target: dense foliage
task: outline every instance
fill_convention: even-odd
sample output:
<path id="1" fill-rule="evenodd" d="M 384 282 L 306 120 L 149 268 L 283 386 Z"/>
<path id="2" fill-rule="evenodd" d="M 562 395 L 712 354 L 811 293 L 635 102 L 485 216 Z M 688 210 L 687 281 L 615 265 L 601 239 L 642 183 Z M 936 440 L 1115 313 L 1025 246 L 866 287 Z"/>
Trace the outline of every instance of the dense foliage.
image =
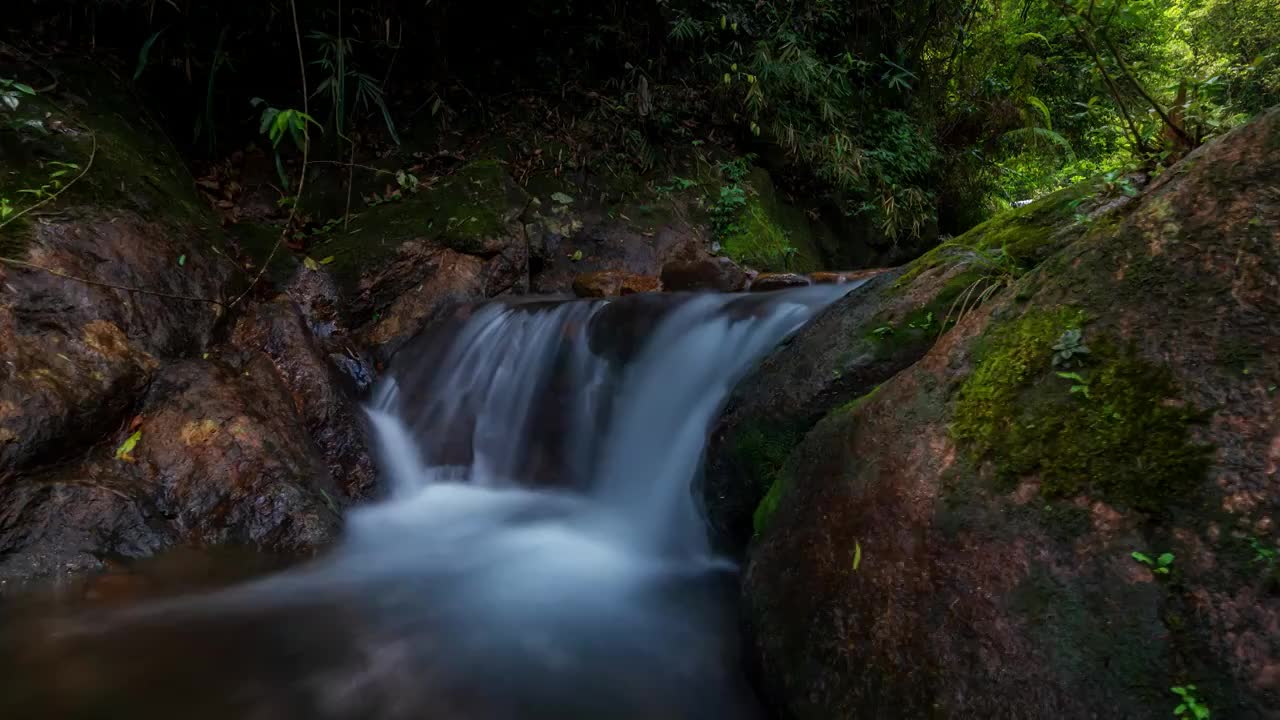
<path id="1" fill-rule="evenodd" d="M 298 55 L 305 61 L 308 118 L 336 148 L 402 140 L 406 128 L 488 126 L 519 98 L 544 116 L 593 134 L 594 160 L 651 172 L 672 149 L 712 138 L 769 166 L 789 188 L 890 239 L 960 231 L 996 211 L 1090 176 L 1158 166 L 1270 105 L 1280 103 L 1280 12 L 1272 0 L 668 0 L 535 0 L 512 7 L 444 0 L 430 3 L 377 0 L 276 0 L 260 3 L 130 0 L 84 2 L 26 0 L 9 11 L 8 27 L 24 29 L 6 47 L 33 49 L 53 43 L 113 50 L 135 67 L 134 81 L 163 101 L 163 112 L 195 150 L 214 158 L 303 103 Z"/>

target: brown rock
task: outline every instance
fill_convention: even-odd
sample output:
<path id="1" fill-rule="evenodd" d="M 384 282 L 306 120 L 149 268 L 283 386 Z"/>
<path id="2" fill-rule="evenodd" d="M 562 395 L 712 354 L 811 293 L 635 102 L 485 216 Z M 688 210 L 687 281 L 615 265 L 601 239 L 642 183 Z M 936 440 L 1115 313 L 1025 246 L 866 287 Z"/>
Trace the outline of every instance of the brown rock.
<path id="1" fill-rule="evenodd" d="M 1276 548 L 1275 518 L 1280 516 L 1279 406 L 1269 394 L 1280 376 L 1280 205 L 1269 189 L 1280 172 L 1280 109 L 1190 154 L 1106 221 L 1073 230 L 1079 240 L 1037 256 L 1038 268 L 947 332 L 923 359 L 863 399 L 830 412 L 789 456 L 762 533 L 754 545 L 743 587 L 764 690 L 786 716 L 798 718 L 907 717 L 1168 717 L 1172 686 L 1191 682 L 1216 717 L 1271 718 L 1280 698 L 1271 669 L 1280 665 L 1280 650 L 1270 641 L 1280 623 L 1280 600 L 1269 577 L 1242 547 Z M 1051 361 L 1059 333 L 1054 318 L 1076 318 L 1093 353 L 1077 369 L 1092 387 L 1088 395 L 1067 392 Z M 1133 551 L 1174 554 L 1172 577 L 1158 576 L 1129 556 Z M 1064 227 L 1076 226 L 1058 196 L 1025 209 Z M 1017 448 L 1009 444 L 1040 432 L 1043 423 L 1065 429 L 1060 439 Z M 975 410 L 980 397 L 998 399 L 988 410 Z"/>
<path id="2" fill-rule="evenodd" d="M 810 273 L 806 275 L 813 284 L 837 284 L 870 278 L 890 270 L 889 268 L 874 268 L 851 271 L 835 272 L 827 271 Z"/>
<path id="3" fill-rule="evenodd" d="M 761 273 L 751 282 L 749 290 L 753 292 L 765 292 L 797 287 L 807 286 L 811 284 L 810 279 L 806 276 L 794 273 Z"/>
<path id="4" fill-rule="evenodd" d="M 117 432 L 78 462 L 46 469 L 0 484 L 0 578 L 13 579 L 95 569 L 108 557 L 142 557 L 175 545 L 241 544 L 279 552 L 299 552 L 316 548 L 334 536 L 340 523 L 332 498 L 341 497 L 268 356 L 258 353 L 230 364 L 198 360 L 178 362 L 156 374 L 135 422 Z M 139 433 L 133 448 L 124 453 L 122 446 L 135 431 Z"/>
<path id="5" fill-rule="evenodd" d="M 698 291 L 735 292 L 743 290 L 747 284 L 747 274 L 743 269 L 729 258 L 696 251 L 692 253 L 685 253 L 662 266 L 662 284 L 665 290 L 672 292 L 679 291 Z"/>
<path id="6" fill-rule="evenodd" d="M 333 366 L 329 357 L 345 357 L 352 362 L 360 362 L 352 349 L 333 336 L 322 340 L 314 336 L 294 304 L 282 297 L 272 302 L 256 306 L 237 323 L 233 338 L 235 344 L 244 349 L 265 352 L 271 359 L 311 437 L 319 447 L 327 463 L 330 477 L 338 481 L 342 489 L 341 500 L 348 502 L 371 497 L 376 484 L 376 473 L 366 435 L 365 418 L 348 388 L 351 381 Z"/>
<path id="7" fill-rule="evenodd" d="M 0 255 L 54 270 L 64 277 L 29 267 L 0 264 L 0 479 L 43 460 L 62 460 L 70 447 L 93 441 L 120 422 L 163 358 L 197 353 L 207 347 L 224 313 L 218 303 L 232 295 L 233 264 L 226 259 L 216 222 L 193 193 L 189 174 L 162 132 L 141 117 L 122 113 L 87 113 L 92 128 L 101 134 L 93 171 L 76 191 L 65 193 L 39 221 L 21 217 L 0 232 Z M 12 115 L 15 128 L 25 120 L 56 128 L 46 133 L 6 132 L 0 144 L 6 174 L 41 171 L 47 158 L 82 161 L 93 146 L 87 134 L 56 129 L 80 126 L 38 97 L 25 101 Z M 145 289 L 152 293 L 123 291 L 103 284 Z M 69 75 L 59 91 L 74 87 L 77 81 Z M 83 277 L 97 284 L 82 283 L 63 276 Z"/>
<path id="8" fill-rule="evenodd" d="M 612 297 L 641 293 L 656 292 L 661 289 L 661 283 L 657 277 L 640 275 L 617 270 L 605 270 L 578 275 L 573 282 L 573 290 L 578 297 L 589 298 Z"/>

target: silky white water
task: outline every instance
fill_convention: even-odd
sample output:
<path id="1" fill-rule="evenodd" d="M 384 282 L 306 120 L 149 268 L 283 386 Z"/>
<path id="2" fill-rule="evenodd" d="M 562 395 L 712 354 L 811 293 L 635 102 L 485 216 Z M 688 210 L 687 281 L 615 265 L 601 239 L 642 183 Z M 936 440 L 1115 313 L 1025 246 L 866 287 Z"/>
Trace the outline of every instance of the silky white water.
<path id="1" fill-rule="evenodd" d="M 693 488 L 709 426 L 737 381 L 761 358 L 853 284 L 750 295 L 700 295 L 554 303 L 492 304 L 417 340 L 399 354 L 373 394 L 368 414 L 388 497 L 350 513 L 342 542 L 325 558 L 298 570 L 208 597 L 142 608 L 123 621 L 162 643 L 184 643 L 218 676 L 207 698 L 190 698 L 205 711 L 252 717 L 378 718 L 753 718 L 759 714 L 740 665 L 733 605 L 735 567 L 712 553 Z"/>

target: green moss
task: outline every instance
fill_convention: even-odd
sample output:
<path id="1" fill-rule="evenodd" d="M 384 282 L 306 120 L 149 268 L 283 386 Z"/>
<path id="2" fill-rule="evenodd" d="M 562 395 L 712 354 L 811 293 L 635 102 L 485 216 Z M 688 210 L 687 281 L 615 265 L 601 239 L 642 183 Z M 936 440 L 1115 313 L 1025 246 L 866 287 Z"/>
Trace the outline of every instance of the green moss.
<path id="1" fill-rule="evenodd" d="M 898 356 L 902 351 L 913 352 L 932 345 L 940 335 L 944 327 L 950 327 L 958 320 L 962 306 L 974 301 L 985 287 L 980 281 L 989 276 L 981 269 L 970 269 L 959 273 L 945 282 L 932 299 L 924 305 L 914 309 L 898 322 L 874 321 L 868 325 L 866 336 L 872 343 L 876 357 L 883 359 Z"/>
<path id="2" fill-rule="evenodd" d="M 721 237 L 723 252 L 738 262 L 760 270 L 774 272 L 787 271 L 808 272 L 817 269 L 817 263 L 811 256 L 807 256 L 792 244 L 791 236 L 771 215 L 763 202 L 757 197 L 750 197 L 732 231 Z"/>
<path id="3" fill-rule="evenodd" d="M 753 515 L 753 524 L 756 532 L 761 533 L 766 529 L 785 491 L 786 484 L 784 468 L 788 457 L 802 438 L 802 433 L 789 429 L 780 429 L 761 424 L 744 427 L 736 433 L 733 448 L 733 457 L 736 465 L 746 474 L 751 488 L 768 489 Z"/>
<path id="4" fill-rule="evenodd" d="M 491 241 L 507 233 L 510 216 L 522 210 L 524 201 L 520 191 L 509 182 L 501 161 L 482 160 L 470 163 L 438 186 L 361 212 L 346 231 L 338 230 L 309 253 L 315 258 L 334 257 L 330 270 L 341 279 L 351 280 L 372 262 L 395 251 L 403 242 L 414 239 L 436 240 L 459 252 L 482 255 L 489 251 Z"/>
<path id="5" fill-rule="evenodd" d="M 1060 497 L 1085 492 L 1154 513 L 1195 490 L 1208 466 L 1208 448 L 1191 442 L 1188 426 L 1202 419 L 1203 413 L 1178 401 L 1177 387 L 1167 369 L 1153 366 L 1099 338 L 1087 339 L 1093 350 L 1089 366 L 1077 371 L 1087 381 L 1088 393 L 1069 391 L 1080 382 L 1059 377 L 1052 366 L 1053 345 L 1066 329 L 1082 327 L 1085 317 L 1076 309 L 1033 312 L 991 330 L 979 352 L 978 365 L 959 391 L 951 431 L 975 463 L 990 459 L 998 477 L 1006 481 L 1037 474 L 1046 497 Z"/>
<path id="6" fill-rule="evenodd" d="M 981 257 L 997 259 L 1002 269 L 1014 274 L 1025 273 L 1041 263 L 1064 243 L 1054 241 L 1058 231 L 1073 222 L 1077 206 L 1098 189 L 1094 183 L 1084 183 L 1059 191 L 1026 206 L 1000 214 L 975 227 L 958 237 L 931 250 L 915 260 L 894 285 L 898 289 L 909 287 L 923 272 L 951 263 L 970 263 Z"/>
<path id="7" fill-rule="evenodd" d="M 773 272 L 811 272 L 821 269 L 821 262 L 807 217 L 804 212 L 779 201 L 768 173 L 758 167 L 750 171 L 749 180 L 741 188 L 745 193 L 745 203 L 734 221 L 719 234 L 724 253 L 738 262 L 762 271 Z"/>

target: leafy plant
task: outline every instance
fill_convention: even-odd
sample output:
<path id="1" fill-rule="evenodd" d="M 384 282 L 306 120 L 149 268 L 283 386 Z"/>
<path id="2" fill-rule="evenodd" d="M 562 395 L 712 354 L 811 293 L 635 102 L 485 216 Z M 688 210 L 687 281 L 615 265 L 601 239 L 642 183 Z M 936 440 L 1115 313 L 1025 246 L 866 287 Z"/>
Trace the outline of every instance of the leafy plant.
<path id="1" fill-rule="evenodd" d="M 1271 547 L 1266 546 L 1256 537 L 1250 537 L 1249 542 L 1250 546 L 1254 553 L 1252 562 L 1265 564 L 1269 568 L 1274 568 L 1278 560 L 1278 553 L 1276 549 Z"/>
<path id="2" fill-rule="evenodd" d="M 290 183 L 279 150 L 280 145 L 286 136 L 290 138 L 298 150 L 303 150 L 308 142 L 308 124 L 321 127 L 310 115 L 303 111 L 295 109 L 281 109 L 270 106 L 261 98 L 254 97 L 251 101 L 252 107 L 262 107 L 259 130 L 260 134 L 266 135 L 272 144 L 276 169 L 283 186 L 288 189 Z"/>
<path id="3" fill-rule="evenodd" d="M 1183 686 L 1175 686 L 1170 688 L 1171 692 L 1178 696 L 1180 701 L 1173 711 L 1174 717 L 1198 720 L 1208 720 L 1211 716 L 1209 708 L 1197 697 L 1197 687 L 1191 683 Z"/>
<path id="4" fill-rule="evenodd" d="M 1069 392 L 1073 394 L 1080 393 L 1087 399 L 1091 399 L 1089 381 L 1078 373 L 1074 372 L 1060 372 L 1056 373 L 1058 377 L 1065 379 L 1070 380 L 1074 383 L 1070 388 Z"/>
<path id="5" fill-rule="evenodd" d="M 1053 367 L 1071 368 L 1081 362 L 1083 357 L 1090 354 L 1090 349 L 1083 343 L 1083 330 L 1076 328 L 1065 330 L 1053 346 L 1054 354 L 1052 360 Z M 1067 376 L 1060 373 L 1063 378 Z"/>
<path id="6" fill-rule="evenodd" d="M 929 310 L 924 317 L 907 323 L 909 328 L 925 331 L 931 330 L 934 326 L 935 317 L 933 312 Z"/>
<path id="7" fill-rule="evenodd" d="M 1131 557 L 1135 560 L 1151 569 L 1154 574 L 1161 575 L 1169 575 L 1171 566 L 1174 561 L 1175 557 L 1172 553 L 1164 553 L 1153 559 L 1152 557 L 1144 553 L 1135 551 L 1131 553 Z M 1195 686 L 1190 686 L 1193 691 Z"/>
<path id="8" fill-rule="evenodd" d="M 376 109 L 380 114 L 387 132 L 396 144 L 400 144 L 400 139 L 385 99 L 381 83 L 374 77 L 356 69 L 353 60 L 355 46 L 359 42 L 352 38 L 315 31 L 308 36 L 320 46 L 321 57 L 312 62 L 327 73 L 312 93 L 312 97 L 323 94 L 328 97 L 331 111 L 331 120 L 339 136 L 346 137 L 356 110 L 369 111 Z"/>
<path id="9" fill-rule="evenodd" d="M 36 91 L 30 86 L 11 79 L 0 78 L 0 106 L 10 111 L 15 111 L 21 106 L 21 100 L 23 96 L 36 96 Z"/>

